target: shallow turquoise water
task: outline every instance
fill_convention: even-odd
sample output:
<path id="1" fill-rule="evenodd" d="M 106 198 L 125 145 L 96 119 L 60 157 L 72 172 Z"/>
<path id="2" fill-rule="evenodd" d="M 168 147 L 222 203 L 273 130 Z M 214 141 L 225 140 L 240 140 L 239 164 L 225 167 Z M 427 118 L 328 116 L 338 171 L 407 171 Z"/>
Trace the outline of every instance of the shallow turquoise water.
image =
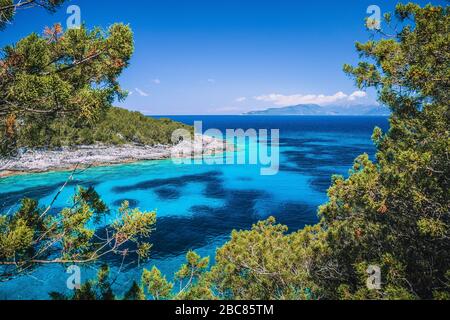
<path id="1" fill-rule="evenodd" d="M 329 186 L 332 173 L 346 174 L 356 156 L 365 152 L 373 156 L 375 151 L 370 139 L 374 126 L 387 127 L 387 118 L 377 117 L 204 117 L 172 117 L 190 125 L 195 120 L 204 120 L 204 128 L 280 129 L 280 172 L 274 176 L 260 176 L 260 166 L 246 165 L 176 165 L 169 160 L 161 161 L 151 161 L 107 167 L 92 168 L 76 176 L 76 181 L 67 187 L 55 203 L 54 210 L 67 206 L 77 185 L 94 186 L 114 213 L 123 200 L 128 200 L 134 206 L 144 210 L 157 210 L 158 221 L 156 230 L 150 239 L 154 245 L 151 260 L 143 265 L 130 265 L 118 272 L 122 259 L 110 258 L 107 262 L 112 266 L 112 277 L 116 279 L 114 287 L 120 293 L 131 285 L 132 281 L 139 279 L 143 268 L 155 265 L 170 278 L 183 262 L 185 253 L 191 249 L 213 258 L 216 248 L 226 242 L 232 229 L 248 229 L 254 223 L 271 215 L 294 230 L 317 221 L 317 207 L 326 201 L 326 190 Z M 70 174 L 66 171 L 13 177 L 0 180 L 0 209 L 4 212 L 14 209 L 20 199 L 25 196 L 38 199 L 42 205 L 48 204 Z M 66 292 L 67 275 L 63 266 L 46 266 L 39 268 L 31 274 L 0 284 L 0 299 L 47 299 L 50 291 Z M 83 268 L 82 281 L 95 276 L 95 265 Z"/>

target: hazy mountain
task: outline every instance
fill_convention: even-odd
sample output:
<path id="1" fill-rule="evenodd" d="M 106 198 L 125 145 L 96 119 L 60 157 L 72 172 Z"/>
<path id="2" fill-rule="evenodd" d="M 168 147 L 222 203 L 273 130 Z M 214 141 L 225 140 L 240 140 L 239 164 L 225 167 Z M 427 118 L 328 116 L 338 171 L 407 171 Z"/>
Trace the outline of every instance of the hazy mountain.
<path id="1" fill-rule="evenodd" d="M 247 115 L 390 115 L 390 110 L 384 106 L 370 105 L 335 105 L 321 106 L 313 104 L 303 104 L 305 105 L 300 105 L 277 108 L 271 108 L 264 110 L 245 113 Z"/>

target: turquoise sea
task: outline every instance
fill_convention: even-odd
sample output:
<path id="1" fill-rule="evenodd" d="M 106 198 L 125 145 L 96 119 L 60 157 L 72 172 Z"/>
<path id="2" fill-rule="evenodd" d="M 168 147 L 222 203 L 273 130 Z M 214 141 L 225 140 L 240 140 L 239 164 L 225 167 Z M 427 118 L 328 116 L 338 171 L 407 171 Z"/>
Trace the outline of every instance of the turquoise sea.
<path id="1" fill-rule="evenodd" d="M 216 248 L 226 242 L 232 229 L 249 229 L 253 223 L 272 215 L 293 231 L 317 222 L 317 207 L 327 201 L 326 192 L 333 174 L 346 175 L 356 156 L 367 152 L 373 159 L 375 151 L 371 138 L 374 127 L 378 126 L 386 130 L 388 126 L 387 117 L 305 117 L 271 116 L 175 116 L 169 118 L 189 124 L 203 120 L 203 128 L 232 129 L 279 129 L 281 134 L 280 145 L 280 172 L 274 176 L 261 176 L 259 165 L 176 165 L 171 160 L 143 162 L 132 164 L 92 168 L 76 176 L 75 180 L 65 189 L 52 209 L 56 211 L 68 205 L 77 185 L 94 186 L 111 209 L 111 221 L 122 200 L 128 200 L 132 206 L 145 210 L 157 210 L 158 224 L 150 240 L 154 244 L 150 261 L 140 265 L 126 262 L 122 265 L 122 257 L 108 257 L 107 263 L 111 266 L 115 290 L 119 294 L 129 287 L 133 281 L 139 279 L 143 268 L 149 268 L 155 265 L 170 278 L 183 262 L 186 252 L 191 249 L 196 250 L 199 254 L 213 258 Z M 48 204 L 69 175 L 69 171 L 56 173 L 34 174 L 0 179 L 0 211 L 4 213 L 14 209 L 22 197 L 37 198 L 43 206 Z M 48 292 L 53 291 L 67 292 L 66 286 L 67 274 L 63 266 L 43 266 L 31 273 L 0 284 L 0 299 L 48 299 Z M 95 276 L 96 265 L 82 268 L 82 282 Z"/>

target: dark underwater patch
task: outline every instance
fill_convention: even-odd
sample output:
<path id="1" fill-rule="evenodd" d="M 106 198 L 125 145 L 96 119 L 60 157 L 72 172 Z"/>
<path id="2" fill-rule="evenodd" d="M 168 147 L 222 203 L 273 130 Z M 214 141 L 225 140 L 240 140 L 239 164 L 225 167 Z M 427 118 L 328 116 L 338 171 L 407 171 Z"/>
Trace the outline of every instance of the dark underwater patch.
<path id="1" fill-rule="evenodd" d="M 182 193 L 178 190 L 174 188 L 159 188 L 154 190 L 159 199 L 164 200 L 174 200 L 180 198 L 181 194 Z"/>
<path id="2" fill-rule="evenodd" d="M 214 212 L 214 208 L 211 207 L 206 205 L 199 205 L 197 206 L 192 206 L 189 211 L 193 214 L 196 215 L 206 215 L 213 214 Z"/>
<path id="3" fill-rule="evenodd" d="M 283 155 L 287 157 L 288 161 L 280 166 L 280 171 L 293 172 L 313 177 L 310 185 L 316 190 L 324 194 L 331 185 L 331 177 L 335 174 L 345 174 L 352 166 L 356 158 L 363 153 L 373 154 L 374 149 L 363 145 L 353 146 L 321 145 L 316 143 L 312 140 L 306 145 L 301 145 L 309 150 L 288 150 L 282 151 Z"/>
<path id="4" fill-rule="evenodd" d="M 61 187 L 64 183 L 62 180 L 61 182 L 48 185 L 44 185 L 22 189 L 23 190 L 4 193 L 0 193 L 0 212 L 16 205 L 19 205 L 22 199 L 27 198 L 33 199 L 38 201 L 53 194 L 56 194 Z M 90 187 L 94 187 L 99 184 L 96 181 L 87 183 L 82 181 L 77 180 L 73 180 L 67 184 L 66 188 L 78 186 L 81 186 L 86 188 Z"/>
<path id="5" fill-rule="evenodd" d="M 317 144 L 317 142 L 328 143 L 336 143 L 336 140 L 332 139 L 318 138 L 281 138 L 280 141 L 280 146 L 295 147 L 309 147 L 311 143 L 313 143 Z"/>
<path id="6" fill-rule="evenodd" d="M 293 232 L 302 229 L 307 225 L 312 225 L 318 223 L 317 207 L 310 205 L 302 203 L 294 202 L 288 202 L 282 204 L 275 208 L 273 214 L 276 218 L 277 222 L 289 227 L 289 231 Z"/>
<path id="7" fill-rule="evenodd" d="M 219 236 L 226 236 L 230 234 L 233 229 L 249 229 L 258 219 L 255 209 L 256 200 L 266 196 L 264 192 L 253 190 L 240 191 L 228 190 L 225 207 L 216 208 L 205 206 L 195 206 L 190 209 L 194 214 L 189 217 L 176 216 L 162 217 L 157 221 L 156 230 L 149 239 L 154 245 L 152 253 L 152 257 L 163 257 L 167 255 L 177 255 L 182 254 L 191 249 L 201 248 Z"/>
<path id="8" fill-rule="evenodd" d="M 240 181 L 249 182 L 247 181 L 252 181 L 254 180 L 250 177 L 238 177 L 237 180 Z"/>
<path id="9" fill-rule="evenodd" d="M 223 199 L 227 196 L 227 192 L 225 188 L 223 186 L 223 181 L 211 181 L 206 184 L 206 187 L 203 193 L 204 196 L 208 198 L 217 199 Z"/>
<path id="10" fill-rule="evenodd" d="M 162 187 L 166 187 L 170 186 L 175 187 L 181 187 L 185 186 L 190 183 L 199 183 L 218 182 L 222 181 L 220 177 L 222 173 L 217 171 L 211 171 L 201 174 L 189 175 L 185 175 L 177 177 L 172 178 L 160 179 L 156 179 L 144 181 L 136 184 L 123 186 L 119 186 L 112 188 L 112 192 L 116 193 L 120 193 L 129 192 L 140 190 L 150 190 Z"/>
<path id="11" fill-rule="evenodd" d="M 333 167 L 346 166 L 351 167 L 355 159 L 360 155 L 372 151 L 365 148 L 357 148 L 345 146 L 332 146 L 312 145 L 308 145 L 308 150 L 303 151 L 297 150 L 289 150 L 283 151 L 283 154 L 288 157 L 289 163 L 293 163 L 297 165 L 297 167 L 308 169 L 313 169 L 319 167 L 328 166 Z"/>
<path id="12" fill-rule="evenodd" d="M 154 259 L 163 259 L 184 254 L 189 250 L 194 250 L 205 246 L 219 237 L 229 236 L 232 230 L 248 230 L 255 222 L 268 217 L 261 217 L 255 208 L 256 201 L 269 197 L 267 193 L 256 190 L 239 191 L 235 190 L 227 190 L 226 204 L 222 207 L 216 208 L 204 205 L 191 207 L 192 216 L 166 216 L 157 219 L 156 229 L 147 241 L 153 244 L 150 256 Z M 289 202 L 273 208 L 273 213 L 279 223 L 286 224 L 291 232 L 297 231 L 307 225 L 315 224 L 318 220 L 316 207 L 301 203 Z M 122 256 L 110 255 L 104 259 L 109 263 L 122 264 Z M 136 257 L 131 256 L 126 258 L 125 264 L 132 262 Z M 131 263 L 128 268 L 135 267 Z M 133 249 L 132 243 L 128 249 Z"/>
<path id="13" fill-rule="evenodd" d="M 226 205 L 219 208 L 215 208 L 207 206 L 194 206 L 189 210 L 194 214 L 191 216 L 178 216 L 174 215 L 162 217 L 157 219 L 156 228 L 148 240 L 153 246 L 151 252 L 151 257 L 157 259 L 185 254 L 189 250 L 194 250 L 202 247 L 215 240 L 217 237 L 230 235 L 231 231 L 235 229 L 240 230 L 248 229 L 260 219 L 255 209 L 256 200 L 269 196 L 264 192 L 253 190 L 240 191 L 234 190 L 227 190 Z M 107 261 L 118 264 L 122 263 L 122 256 L 110 255 L 104 259 Z M 125 259 L 128 263 L 137 257 L 130 256 Z M 133 250 L 133 244 L 130 244 L 129 249 Z M 99 232 L 100 236 L 104 231 L 100 230 Z"/>

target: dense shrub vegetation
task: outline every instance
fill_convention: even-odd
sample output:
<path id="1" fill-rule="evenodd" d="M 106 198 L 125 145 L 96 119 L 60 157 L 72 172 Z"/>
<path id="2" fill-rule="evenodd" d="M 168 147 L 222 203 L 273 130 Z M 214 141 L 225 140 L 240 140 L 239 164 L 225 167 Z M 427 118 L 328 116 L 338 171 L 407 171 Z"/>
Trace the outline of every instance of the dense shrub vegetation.
<path id="1" fill-rule="evenodd" d="M 4 154 L 13 153 L 24 141 L 31 146 L 43 144 L 46 137 L 48 145 L 55 133 L 52 129 L 62 123 L 75 127 L 91 126 L 98 122 L 115 99 L 122 100 L 126 95 L 118 83 L 117 78 L 127 66 L 134 51 L 133 36 L 130 27 L 122 24 L 115 24 L 105 31 L 99 28 L 89 31 L 84 27 L 64 31 L 61 25 L 57 24 L 50 28 L 46 28 L 43 35 L 33 33 L 15 44 L 5 47 L 0 53 L 0 118 L 1 130 L 0 151 Z"/>
<path id="2" fill-rule="evenodd" d="M 95 190 L 79 188 L 72 200 L 71 205 L 55 213 L 50 213 L 50 208 L 41 208 L 36 201 L 28 199 L 23 200 L 18 210 L 13 214 L 0 215 L 0 281 L 6 281 L 19 275 L 26 274 L 41 264 L 85 264 L 92 263 L 107 255 L 134 255 L 139 258 L 146 258 L 151 247 L 144 239 L 149 237 L 156 221 L 156 214 L 152 212 L 143 212 L 136 209 L 130 209 L 127 202 L 124 202 L 113 222 L 103 230 L 103 234 L 99 234 L 97 228 L 102 227 L 103 217 L 111 212 L 99 197 Z"/>
<path id="3" fill-rule="evenodd" d="M 109 107 L 104 112 L 99 121 L 89 125 L 74 125 L 69 121 L 54 122 L 48 127 L 43 128 L 31 123 L 21 128 L 19 133 L 18 146 L 37 147 L 47 146 L 52 147 L 69 146 L 99 143 L 119 145 L 129 143 L 150 145 L 163 144 L 171 144 L 171 138 L 172 134 L 175 130 L 184 128 L 191 131 L 191 127 L 173 121 L 169 119 L 156 119 L 147 117 L 138 112 L 132 112 L 124 109 L 113 107 Z"/>
<path id="4" fill-rule="evenodd" d="M 0 155 L 14 155 L 19 147 L 54 147 L 96 143 L 119 144 L 129 143 L 148 144 L 169 144 L 173 130 L 186 126 L 167 120 L 148 119 L 140 114 L 117 108 L 110 108 L 115 99 L 122 101 L 127 95 L 121 88 L 117 78 L 127 66 L 134 51 L 133 34 L 130 27 L 122 24 L 115 24 L 104 30 L 97 28 L 88 31 L 84 25 L 77 29 L 64 30 L 60 24 L 56 24 L 52 27 L 46 27 L 42 35 L 33 33 L 14 44 L 7 46 L 0 51 Z M 20 9 L 40 7 L 53 12 L 63 1 L 22 1 L 2 0 L 0 4 L 0 29 L 5 27 Z"/>
<path id="5" fill-rule="evenodd" d="M 402 27 L 394 37 L 372 40 L 364 44 L 357 43 L 357 48 L 363 60 L 357 67 L 345 66 L 345 71 L 353 77 L 361 88 L 374 87 L 379 93 L 379 101 L 391 108 L 390 129 L 386 134 L 376 127 L 373 138 L 378 149 L 376 162 L 371 162 L 366 154 L 357 158 L 348 178 L 336 175 L 328 192 L 329 202 L 319 208 L 321 223 L 290 234 L 285 226 L 277 225 L 273 218 L 255 225 L 251 231 L 234 231 L 231 240 L 216 252 L 216 264 L 183 294 L 193 298 L 209 298 L 212 291 L 217 298 L 236 299 L 450 299 L 450 137 L 449 133 L 450 35 L 449 7 L 420 6 L 413 4 L 397 5 L 395 16 Z M 381 287 L 375 290 L 367 286 L 369 265 L 379 267 L 381 272 Z M 389 14 L 385 16 L 386 24 L 390 24 L 392 18 Z"/>
<path id="6" fill-rule="evenodd" d="M 359 87 L 373 87 L 378 90 L 380 102 L 390 107 L 393 113 L 390 120 L 391 128 L 386 134 L 375 128 L 373 139 L 378 148 L 377 162 L 371 162 L 366 154 L 358 157 L 347 179 L 337 175 L 328 193 L 329 201 L 319 209 L 321 223 L 292 234 L 286 234 L 286 227 L 276 225 L 272 219 L 257 225 L 252 230 L 233 233 L 232 240 L 217 252 L 216 263 L 210 275 L 211 285 L 216 288 L 221 297 L 245 299 L 314 298 L 339 299 L 450 299 L 450 137 L 449 133 L 450 35 L 449 7 L 420 6 L 413 4 L 397 5 L 396 16 L 403 28 L 393 37 L 356 45 L 363 60 L 357 67 L 345 66 L 345 71 L 355 78 Z M 369 265 L 378 266 L 381 270 L 382 282 L 380 290 L 370 290 L 366 285 Z M 386 23 L 390 24 L 392 16 L 385 15 Z"/>

